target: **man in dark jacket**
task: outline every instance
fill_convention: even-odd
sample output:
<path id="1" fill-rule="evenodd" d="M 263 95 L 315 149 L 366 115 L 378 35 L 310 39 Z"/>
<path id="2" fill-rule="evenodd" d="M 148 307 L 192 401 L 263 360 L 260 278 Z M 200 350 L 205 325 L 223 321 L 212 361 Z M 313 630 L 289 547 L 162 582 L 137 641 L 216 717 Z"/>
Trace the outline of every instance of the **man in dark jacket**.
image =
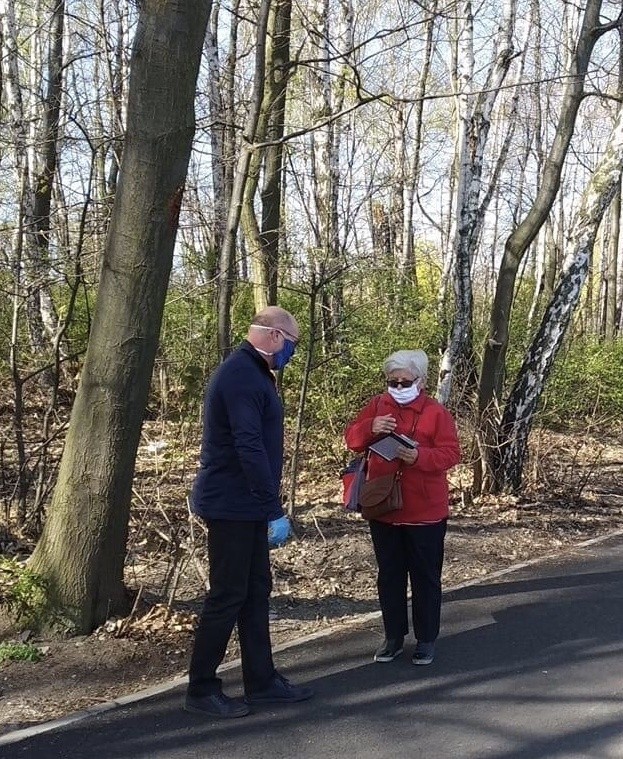
<path id="1" fill-rule="evenodd" d="M 224 718 L 244 716 L 250 712 L 249 703 L 288 703 L 306 700 L 314 694 L 311 688 L 292 684 L 274 669 L 269 629 L 269 600 L 272 584 L 268 545 L 281 545 L 290 535 L 290 524 L 282 509 L 280 494 L 283 452 L 283 411 L 272 370 L 283 369 L 292 356 L 299 338 L 299 328 L 293 316 L 283 309 L 273 306 L 260 311 L 253 319 L 246 340 L 215 371 L 207 386 L 204 402 L 204 425 L 199 470 L 192 491 L 192 510 L 208 524 L 209 587 L 197 630 L 189 673 L 189 683 L 185 706 L 187 710 Z M 225 655 L 227 645 L 235 623 L 238 627 L 245 697 L 244 702 L 224 695 L 216 671 Z"/>

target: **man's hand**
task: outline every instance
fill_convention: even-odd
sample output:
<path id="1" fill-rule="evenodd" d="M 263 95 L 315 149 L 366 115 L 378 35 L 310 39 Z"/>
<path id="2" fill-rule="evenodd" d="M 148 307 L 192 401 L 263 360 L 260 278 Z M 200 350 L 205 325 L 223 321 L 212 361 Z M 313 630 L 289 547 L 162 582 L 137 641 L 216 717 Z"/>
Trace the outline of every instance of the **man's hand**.
<path id="1" fill-rule="evenodd" d="M 269 522 L 268 523 L 268 541 L 270 547 L 278 547 L 284 544 L 291 535 L 291 525 L 287 515 L 280 518 Z"/>

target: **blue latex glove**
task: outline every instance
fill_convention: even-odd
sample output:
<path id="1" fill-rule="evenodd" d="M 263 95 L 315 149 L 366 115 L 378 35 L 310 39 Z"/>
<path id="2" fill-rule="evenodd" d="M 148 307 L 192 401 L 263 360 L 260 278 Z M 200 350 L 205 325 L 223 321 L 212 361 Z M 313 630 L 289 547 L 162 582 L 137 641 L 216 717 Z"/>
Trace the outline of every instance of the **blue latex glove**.
<path id="1" fill-rule="evenodd" d="M 268 541 L 270 547 L 278 547 L 284 544 L 291 535 L 291 525 L 287 516 L 283 516 L 278 519 L 268 522 Z"/>

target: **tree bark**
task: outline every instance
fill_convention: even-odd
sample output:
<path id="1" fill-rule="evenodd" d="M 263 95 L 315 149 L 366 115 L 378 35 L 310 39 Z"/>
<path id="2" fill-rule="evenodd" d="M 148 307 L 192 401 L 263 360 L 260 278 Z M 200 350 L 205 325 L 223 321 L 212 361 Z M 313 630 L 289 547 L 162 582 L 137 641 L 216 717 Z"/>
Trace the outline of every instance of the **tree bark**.
<path id="1" fill-rule="evenodd" d="M 505 358 L 508 345 L 509 320 L 514 296 L 515 281 L 521 261 L 549 215 L 559 189 L 563 165 L 573 134 L 578 109 L 584 95 L 584 84 L 593 49 L 599 37 L 614 25 L 599 26 L 601 0 L 588 0 L 576 48 L 572 52 L 561 110 L 553 143 L 546 161 L 542 182 L 530 211 L 507 239 L 498 277 L 490 319 L 488 338 L 485 346 L 478 395 L 479 433 L 484 443 L 481 447 L 486 459 L 484 463 L 486 475 L 483 479 L 486 488 L 496 488 L 499 454 L 495 441 L 498 436 L 499 412 L 504 379 Z"/>
<path id="2" fill-rule="evenodd" d="M 424 98 L 428 86 L 433 50 L 433 37 L 436 25 L 438 0 L 431 0 L 429 16 L 426 21 L 426 35 L 425 52 L 423 56 L 423 64 L 418 79 L 414 109 L 414 126 L 413 151 L 407 184 L 405 190 L 405 202 L 403 244 L 403 248 L 400 259 L 403 272 L 410 272 L 414 283 L 417 284 L 417 277 L 414 247 L 414 235 L 413 224 L 414 204 L 417 193 L 420 176 L 423 129 Z M 433 225 L 441 231 L 440 225 L 435 221 Z"/>
<path id="3" fill-rule="evenodd" d="M 239 0 L 235 0 L 231 9 L 230 20 L 229 50 L 226 59 L 225 71 L 222 75 L 219 59 L 220 2 L 214 3 L 206 37 L 206 57 L 210 75 L 208 93 L 209 110 L 211 119 L 210 140 L 213 156 L 211 163 L 211 171 L 214 211 L 214 216 L 208 236 L 213 240 L 213 249 L 206 250 L 205 275 L 207 281 L 211 281 L 218 274 L 218 257 L 222 249 L 226 233 L 227 213 L 231 197 L 233 178 L 232 164 L 235 151 L 235 140 L 233 100 L 234 76 L 237 56 L 238 26 L 240 21 Z"/>
<path id="4" fill-rule="evenodd" d="M 564 263 L 560 281 L 545 313 L 539 329 L 527 353 L 507 403 L 500 427 L 497 451 L 499 456 L 496 471 L 496 489 L 510 489 L 515 491 L 520 488 L 529 435 L 536 408 L 578 302 L 588 270 L 590 257 L 601 221 L 620 184 L 623 164 L 623 107 L 621 107 L 603 157 L 595 171 L 583 195 L 582 202 L 574 220 L 570 237 L 570 252 Z"/>
<path id="5" fill-rule="evenodd" d="M 319 281 L 332 281 L 332 287 L 322 289 L 319 295 L 322 318 L 323 350 L 328 352 L 340 343 L 340 328 L 343 305 L 342 284 L 334 275 L 341 267 L 340 234 L 338 219 L 341 129 L 331 116 L 340 110 L 344 102 L 346 62 L 352 39 L 352 11 L 349 2 L 340 2 L 340 15 L 333 17 L 329 0 L 315 0 L 309 5 L 308 14 L 310 45 L 310 56 L 315 62 L 314 67 L 310 67 L 310 101 L 312 121 L 319 124 L 311 134 L 310 147 L 315 214 L 317 221 L 315 232 L 317 250 L 315 268 Z M 342 56 L 342 69 L 333 82 L 332 59 L 335 49 L 340 50 L 340 45 L 344 45 Z M 342 40 L 333 33 L 332 26 L 343 27 Z"/>
<path id="6" fill-rule="evenodd" d="M 271 142 L 265 150 L 264 179 L 261 191 L 262 216 L 261 223 L 261 249 L 269 302 L 276 305 L 277 299 L 279 252 L 279 244 L 282 210 L 282 187 L 284 147 L 282 140 L 285 128 L 285 116 L 286 96 L 290 58 L 290 37 L 292 0 L 278 0 L 276 4 L 273 37 L 272 67 L 269 74 L 273 96 L 273 101 L 267 134 L 267 139 Z"/>
<path id="7" fill-rule="evenodd" d="M 472 94 L 474 71 L 473 19 L 471 1 L 464 2 L 464 26 L 459 35 L 458 71 L 456 104 L 457 110 L 456 164 L 457 175 L 454 204 L 454 222 L 451 238 L 454 273 L 453 279 L 455 299 L 453 326 L 442 362 L 437 391 L 438 400 L 446 405 L 450 397 L 453 377 L 456 373 L 463 377 L 466 387 L 475 387 L 476 376 L 472 336 L 473 327 L 472 322 L 473 296 L 471 269 L 485 212 L 492 196 L 492 188 L 481 201 L 483 168 L 493 109 L 501 86 L 505 79 L 514 56 L 512 43 L 516 13 L 515 0 L 506 0 L 497 33 L 495 54 L 484 87 L 477 96 Z"/>
<path id="8" fill-rule="evenodd" d="M 514 293 L 515 280 L 521 260 L 544 223 L 551 209 L 559 188 L 562 168 L 573 133 L 578 109 L 584 94 L 584 82 L 594 46 L 604 30 L 599 24 L 602 0 L 588 0 L 578 41 L 569 68 L 567 82 L 555 137 L 546 162 L 543 179 L 534 203 L 527 215 L 507 239 L 498 277 L 495 296 L 490 318 L 489 335 L 485 348 L 479 390 L 479 409 L 481 416 L 498 403 L 500 399 L 504 374 L 504 365 L 508 341 L 508 328 Z"/>
<path id="9" fill-rule="evenodd" d="M 608 248 L 608 256 L 606 272 L 604 313 L 604 338 L 609 341 L 613 340 L 616 334 L 616 314 L 619 246 L 620 240 L 621 202 L 621 184 L 616 189 L 611 208 L 611 225 L 610 244 Z"/>
<path id="10" fill-rule="evenodd" d="M 48 580 L 56 603 L 73 621 L 77 630 L 86 634 L 110 615 L 127 609 L 123 573 L 135 457 L 150 384 L 170 271 L 181 203 L 195 127 L 194 112 L 195 88 L 210 2 L 187 0 L 164 4 L 156 0 L 142 0 L 133 51 L 128 104 L 128 126 L 121 173 L 108 234 L 93 325 L 56 486 L 46 525 L 32 558 L 32 568 Z"/>
<path id="11" fill-rule="evenodd" d="M 281 206 L 281 183 L 283 146 L 280 141 L 284 131 L 285 102 L 289 56 L 289 43 L 291 4 L 289 0 L 277 0 L 270 10 L 265 45 L 265 79 L 263 97 L 255 134 L 255 142 L 271 141 L 271 145 L 255 148 L 251 157 L 241 213 L 241 223 L 250 256 L 255 306 L 256 312 L 275 302 L 277 295 L 278 247 Z M 262 228 L 258 222 L 255 210 L 255 200 L 263 162 L 265 183 L 262 189 Z"/>
<path id="12" fill-rule="evenodd" d="M 225 358 L 231 351 L 231 305 L 234 282 L 234 263 L 237 238 L 244 198 L 245 189 L 248 179 L 255 139 L 261 112 L 264 91 L 265 63 L 268 20 L 272 0 L 262 0 L 258 12 L 253 93 L 252 100 L 246 120 L 242 143 L 233 180 L 224 239 L 220 254 L 220 261 L 218 278 L 217 329 L 218 346 L 221 358 Z"/>
<path id="13" fill-rule="evenodd" d="M 615 338 L 617 332 L 618 270 L 622 202 L 622 190 L 620 182 L 614 196 L 611 209 L 611 233 L 606 276 L 606 302 L 604 306 L 605 327 L 604 332 L 606 340 L 611 340 Z M 619 97 L 623 97 L 623 24 L 618 28 L 619 44 L 619 56 L 618 89 Z"/>
<path id="14" fill-rule="evenodd" d="M 30 263 L 31 277 L 41 285 L 33 289 L 32 297 L 46 335 L 46 344 L 50 349 L 58 326 L 58 318 L 51 294 L 49 250 L 50 242 L 50 215 L 53 185 L 57 164 L 60 114 L 63 83 L 63 36 L 65 9 L 64 0 L 55 0 L 51 15 L 49 31 L 47 71 L 47 90 L 42 109 L 41 122 L 36 132 L 33 148 L 32 184 L 28 206 L 30 213 L 24 220 L 26 235 L 25 257 Z"/>

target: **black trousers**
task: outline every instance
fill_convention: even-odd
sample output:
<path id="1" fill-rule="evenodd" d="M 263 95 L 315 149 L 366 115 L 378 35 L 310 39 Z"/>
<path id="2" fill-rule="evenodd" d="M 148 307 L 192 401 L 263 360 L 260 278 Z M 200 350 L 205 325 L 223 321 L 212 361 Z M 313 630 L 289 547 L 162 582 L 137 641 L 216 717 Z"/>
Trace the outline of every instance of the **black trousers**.
<path id="1" fill-rule="evenodd" d="M 189 672 L 188 695 L 197 696 L 210 695 L 221 692 L 221 680 L 216 675 L 216 670 L 223 660 L 233 628 L 237 624 L 240 643 L 244 689 L 246 693 L 262 690 L 267 687 L 275 672 L 272 656 L 269 628 L 269 598 L 272 588 L 266 522 L 211 520 L 208 524 L 209 590 L 206 596 L 196 634 Z"/>
<path id="2" fill-rule="evenodd" d="M 434 642 L 439 633 L 441 605 L 441 576 L 447 520 L 431 525 L 393 525 L 371 520 L 370 529 L 378 567 L 378 578 L 377 585 L 386 638 L 399 638 L 408 634 L 407 585 L 410 578 L 412 600 L 412 617 L 413 629 L 416 639 L 423 642 Z"/>

